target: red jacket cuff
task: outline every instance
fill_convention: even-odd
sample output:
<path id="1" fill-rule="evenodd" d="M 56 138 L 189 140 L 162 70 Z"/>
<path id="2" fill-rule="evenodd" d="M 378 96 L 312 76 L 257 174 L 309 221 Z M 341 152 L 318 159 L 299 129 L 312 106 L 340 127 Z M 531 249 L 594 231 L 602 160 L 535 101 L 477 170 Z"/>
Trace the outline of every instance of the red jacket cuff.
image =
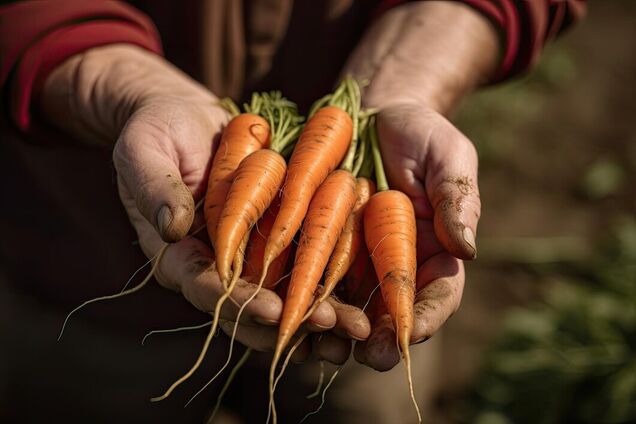
<path id="1" fill-rule="evenodd" d="M 10 93 L 10 112 L 13 119 L 20 129 L 28 131 L 31 121 L 31 105 L 36 103 L 43 84 L 50 72 L 65 60 L 70 57 L 91 48 L 116 43 L 124 43 L 133 44 L 157 53 L 162 53 L 157 40 L 149 37 L 141 30 L 127 23 L 103 21 L 94 21 L 88 23 L 70 26 L 60 29 L 49 34 L 26 50 L 14 71 Z"/>
<path id="2" fill-rule="evenodd" d="M 505 0 L 459 0 L 485 15 L 500 32 L 502 40 L 501 44 L 502 50 L 501 60 L 498 68 L 491 80 L 495 82 L 509 78 L 525 71 L 536 62 L 546 42 L 554 37 L 585 14 L 586 6 L 584 0 L 545 0 L 527 1 Z"/>
<path id="3" fill-rule="evenodd" d="M 491 81 L 495 82 L 509 78 L 524 71 L 536 62 L 544 46 L 545 42 L 553 38 L 566 28 L 585 14 L 586 8 L 585 0 L 454 0 L 464 3 L 482 14 L 489 19 L 501 34 L 501 46 L 502 50 L 501 61 Z M 410 0 L 382 0 L 373 16 L 377 17 L 391 8 L 405 3 Z"/>
<path id="4" fill-rule="evenodd" d="M 9 95 L 9 114 L 22 130 L 28 130 L 31 124 L 30 110 L 48 74 L 58 65 L 68 58 L 93 47 L 116 43 L 130 43 L 157 53 L 161 53 L 159 36 L 153 24 L 145 15 L 124 3 L 112 1 L 97 1 L 58 0 L 54 1 L 23 2 L 0 7 L 0 84 L 4 95 Z"/>

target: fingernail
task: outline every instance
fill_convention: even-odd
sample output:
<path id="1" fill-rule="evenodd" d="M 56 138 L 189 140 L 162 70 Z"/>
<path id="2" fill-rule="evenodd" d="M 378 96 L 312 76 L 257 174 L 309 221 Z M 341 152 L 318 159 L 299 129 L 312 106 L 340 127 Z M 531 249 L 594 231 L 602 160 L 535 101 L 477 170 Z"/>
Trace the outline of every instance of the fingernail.
<path id="1" fill-rule="evenodd" d="M 277 320 L 266 319 L 259 317 L 253 317 L 253 319 L 256 323 L 267 326 L 273 326 L 278 325 L 279 321 Z"/>
<path id="2" fill-rule="evenodd" d="M 366 340 L 365 338 L 361 338 L 357 336 L 350 333 L 347 333 L 347 336 L 353 340 L 358 341 L 362 341 Z"/>
<path id="3" fill-rule="evenodd" d="M 312 326 L 321 330 L 328 330 L 334 327 L 332 326 L 325 326 L 317 323 L 311 322 L 311 324 Z"/>
<path id="4" fill-rule="evenodd" d="M 425 336 L 412 342 L 410 343 L 413 345 L 422 343 L 426 341 L 430 338 L 429 336 Z"/>
<path id="5" fill-rule="evenodd" d="M 163 206 L 159 211 L 157 215 L 157 223 L 159 231 L 164 238 L 166 232 L 171 224 L 173 219 L 173 215 L 168 206 Z"/>
<path id="6" fill-rule="evenodd" d="M 464 240 L 469 246 L 472 250 L 472 254 L 470 258 L 475 259 L 477 255 L 475 236 L 472 230 L 468 227 L 464 227 L 463 234 L 463 238 Z"/>

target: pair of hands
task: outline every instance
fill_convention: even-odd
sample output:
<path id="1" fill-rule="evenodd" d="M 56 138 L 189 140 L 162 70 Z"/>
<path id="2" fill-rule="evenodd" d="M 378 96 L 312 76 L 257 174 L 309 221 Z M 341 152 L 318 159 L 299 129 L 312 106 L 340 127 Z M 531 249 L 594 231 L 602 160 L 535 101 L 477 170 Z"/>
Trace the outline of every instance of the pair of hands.
<path id="1" fill-rule="evenodd" d="M 211 93 L 160 57 L 133 46 L 113 45 L 92 49 L 68 60 L 54 71 L 46 81 L 40 105 L 45 117 L 87 143 L 110 145 L 115 140 L 113 155 L 121 200 L 139 237 L 140 246 L 148 257 L 153 257 L 166 242 L 171 243 L 157 269 L 156 279 L 162 286 L 180 292 L 198 309 L 210 313 L 224 290 L 213 267 L 213 253 L 203 241 L 189 234 L 204 222 L 200 211 L 195 211 L 195 204 L 205 193 L 209 168 L 218 137 L 229 117 Z M 413 201 L 418 221 L 418 270 L 413 343 L 421 342 L 434 334 L 459 305 L 464 283 L 464 272 L 461 260 L 475 257 L 475 234 L 480 205 L 476 184 L 477 158 L 472 144 L 440 114 L 415 102 L 393 102 L 380 112 L 378 120 L 380 141 L 390 185 L 406 193 Z M 352 339 L 358 340 L 355 356 L 358 361 L 378 370 L 389 370 L 400 360 L 388 315 L 368 317 L 358 308 L 331 300 L 317 309 L 306 324 L 306 330 L 315 333 L 295 354 L 294 360 L 302 360 L 313 352 L 316 357 L 342 364 L 350 355 Z M 283 302 L 274 291 L 264 290 L 247 307 L 239 324 L 238 341 L 257 350 L 273 350 Z M 237 310 L 229 301 L 222 310 L 222 329 L 231 335 Z M 233 293 L 233 298 L 241 303 L 253 293 L 254 285 L 240 281 Z"/>

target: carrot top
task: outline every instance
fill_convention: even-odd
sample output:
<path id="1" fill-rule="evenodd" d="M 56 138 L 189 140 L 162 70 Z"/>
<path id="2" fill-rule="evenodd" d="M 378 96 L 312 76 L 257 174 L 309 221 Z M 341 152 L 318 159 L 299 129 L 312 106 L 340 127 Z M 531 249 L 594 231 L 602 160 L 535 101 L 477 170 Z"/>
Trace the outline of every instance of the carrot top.
<path id="1" fill-rule="evenodd" d="M 373 162 L 375 173 L 377 188 L 377 192 L 389 190 L 389 187 L 384 169 L 378 140 L 376 124 L 376 117 L 372 116 L 369 121 L 367 131 L 368 139 L 370 143 L 372 156 L 373 156 Z"/>
<path id="2" fill-rule="evenodd" d="M 269 122 L 271 130 L 270 149 L 275 151 L 285 158 L 290 154 L 301 131 L 304 118 L 298 114 L 297 106 L 294 103 L 283 97 L 280 91 L 267 92 L 256 96 L 256 105 L 261 115 Z M 245 105 L 245 109 L 251 108 L 251 105 Z"/>
<path id="3" fill-rule="evenodd" d="M 280 91 L 272 91 L 268 92 L 257 92 L 253 93 L 249 103 L 243 103 L 243 112 L 259 115 L 266 119 L 270 126 L 270 149 L 279 153 L 287 159 L 293 148 L 296 140 L 302 129 L 302 123 L 304 119 L 298 112 L 296 104 L 284 97 Z M 225 109 L 234 117 L 241 114 L 241 110 L 231 98 L 226 97 L 219 101 L 219 105 Z"/>

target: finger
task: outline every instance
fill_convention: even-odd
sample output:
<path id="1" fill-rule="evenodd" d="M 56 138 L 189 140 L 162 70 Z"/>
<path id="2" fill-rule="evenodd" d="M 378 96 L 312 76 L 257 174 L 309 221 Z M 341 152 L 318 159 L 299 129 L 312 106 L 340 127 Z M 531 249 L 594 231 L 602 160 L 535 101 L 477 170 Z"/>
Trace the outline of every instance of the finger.
<path id="1" fill-rule="evenodd" d="M 239 324 L 236 333 L 236 339 L 242 344 L 255 350 L 263 352 L 273 352 L 276 346 L 278 335 L 278 327 L 267 327 L 250 324 Z M 311 344 L 309 338 L 306 338 L 297 348 L 291 358 L 291 362 L 301 362 L 307 359 L 311 353 Z M 231 337 L 234 330 L 235 323 L 228 320 L 220 321 L 220 325 L 225 334 Z M 289 351 L 296 341 L 298 337 L 294 337 L 287 347 L 285 352 Z"/>
<path id="2" fill-rule="evenodd" d="M 114 163 L 120 182 L 127 188 L 140 212 L 154 227 L 165 242 L 176 242 L 186 235 L 192 224 L 194 213 L 194 200 L 191 192 L 183 181 L 178 166 L 178 159 L 175 152 L 171 152 L 172 141 L 161 125 L 153 123 L 153 117 L 138 117 L 130 120 L 116 144 L 113 154 Z"/>
<path id="3" fill-rule="evenodd" d="M 477 251 L 475 238 L 481 206 L 477 181 L 478 160 L 476 151 L 472 143 L 458 130 L 444 118 L 440 117 L 443 121 L 431 130 L 430 145 L 426 182 L 426 189 L 434 209 L 434 229 L 438 239 L 445 248 L 457 258 L 468 260 L 475 259 Z"/>
<path id="4" fill-rule="evenodd" d="M 312 349 L 316 359 L 328 361 L 336 365 L 342 365 L 347 361 L 351 353 L 352 347 L 352 343 L 350 339 L 344 339 L 339 337 L 331 332 L 326 332 L 312 335 Z"/>
<path id="5" fill-rule="evenodd" d="M 193 237 L 187 237 L 167 248 L 156 271 L 156 279 L 163 286 L 182 293 L 184 297 L 198 309 L 205 312 L 214 312 L 218 298 L 225 293 L 225 288 L 218 276 L 214 263 L 212 251 L 206 244 Z M 278 295 L 268 289 L 262 289 L 259 293 L 246 307 L 241 317 L 241 322 L 258 322 L 262 324 L 274 325 L 278 323 L 282 309 L 282 301 Z M 138 233 L 141 248 L 147 256 L 153 257 L 160 248 L 165 245 L 150 224 L 144 219 L 136 208 L 131 208 L 129 212 L 130 219 Z M 239 280 L 231 294 L 232 299 L 240 305 L 250 298 L 256 289 L 256 285 Z M 226 301 L 221 310 L 221 317 L 227 319 L 235 319 L 238 308 L 232 301 Z M 133 201 L 129 197 L 125 197 L 124 206 Z"/>
<path id="6" fill-rule="evenodd" d="M 361 364 L 366 365 L 366 350 L 367 342 L 365 341 L 357 341 L 359 342 L 355 342 L 353 352 L 354 350 L 354 357 L 357 362 Z"/>
<path id="7" fill-rule="evenodd" d="M 316 309 L 303 325 L 306 330 L 312 332 L 319 332 L 331 329 L 336 325 L 337 321 L 336 313 L 330 303 L 326 302 L 322 302 Z M 317 294 L 320 293 L 318 290 Z"/>
<path id="8" fill-rule="evenodd" d="M 411 343 L 419 343 L 431 338 L 459 307 L 462 296 L 465 276 L 462 262 L 447 253 L 441 253 L 427 260 L 418 270 L 417 281 L 418 291 L 416 295 L 414 309 L 414 326 L 411 338 Z"/>
<path id="9" fill-rule="evenodd" d="M 400 362 L 401 357 L 398 349 L 394 330 L 390 315 L 387 313 L 376 318 L 371 335 L 366 342 L 364 360 L 365 364 L 378 371 L 387 371 L 391 369 Z"/>
<path id="10" fill-rule="evenodd" d="M 347 338 L 355 340 L 364 340 L 369 337 L 371 330 L 371 325 L 367 316 L 362 310 L 352 305 L 345 304 L 330 296 L 327 300 L 334 310 L 336 317 L 336 323 L 332 331 L 337 335 L 343 338 Z"/>

